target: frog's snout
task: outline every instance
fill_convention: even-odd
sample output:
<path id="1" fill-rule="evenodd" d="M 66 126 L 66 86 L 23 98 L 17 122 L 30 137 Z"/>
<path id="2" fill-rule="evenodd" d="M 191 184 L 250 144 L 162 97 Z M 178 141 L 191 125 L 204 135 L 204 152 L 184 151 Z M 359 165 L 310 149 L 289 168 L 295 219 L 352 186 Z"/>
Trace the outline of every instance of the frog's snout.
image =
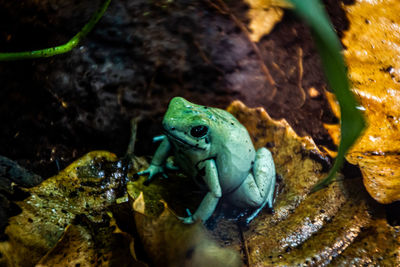
<path id="1" fill-rule="evenodd" d="M 162 123 L 163 130 L 167 132 L 171 132 L 176 130 L 176 129 L 172 124 L 171 126 L 172 121 L 167 121 L 164 119 Z"/>
<path id="2" fill-rule="evenodd" d="M 192 103 L 191 103 L 185 99 L 181 97 L 176 97 L 172 98 L 169 105 L 175 107 L 183 107 L 181 108 L 186 107 L 187 109 L 187 107 L 192 105 Z"/>

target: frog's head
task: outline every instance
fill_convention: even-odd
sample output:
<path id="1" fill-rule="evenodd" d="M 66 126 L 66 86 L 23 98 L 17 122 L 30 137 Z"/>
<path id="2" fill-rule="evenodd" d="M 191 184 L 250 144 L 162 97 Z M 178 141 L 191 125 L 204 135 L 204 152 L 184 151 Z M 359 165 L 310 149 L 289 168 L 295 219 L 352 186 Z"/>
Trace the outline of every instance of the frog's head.
<path id="1" fill-rule="evenodd" d="M 210 108 L 203 106 L 194 104 L 181 97 L 175 97 L 170 101 L 168 109 L 163 120 L 163 125 L 165 132 L 171 140 L 172 139 L 177 145 L 191 149 L 201 151 L 208 151 L 210 147 L 211 129 L 215 118 Z"/>

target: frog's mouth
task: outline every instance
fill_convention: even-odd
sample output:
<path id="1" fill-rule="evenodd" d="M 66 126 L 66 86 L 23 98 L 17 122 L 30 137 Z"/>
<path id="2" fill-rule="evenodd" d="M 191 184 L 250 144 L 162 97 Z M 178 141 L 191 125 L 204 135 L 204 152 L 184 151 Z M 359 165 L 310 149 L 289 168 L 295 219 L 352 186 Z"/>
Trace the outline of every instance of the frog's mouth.
<path id="1" fill-rule="evenodd" d="M 199 144 L 194 144 L 190 143 L 187 141 L 183 139 L 172 133 L 165 128 L 164 129 L 164 134 L 173 139 L 184 145 L 186 145 L 192 147 L 193 149 L 202 150 L 207 150 L 204 148 L 199 146 Z"/>

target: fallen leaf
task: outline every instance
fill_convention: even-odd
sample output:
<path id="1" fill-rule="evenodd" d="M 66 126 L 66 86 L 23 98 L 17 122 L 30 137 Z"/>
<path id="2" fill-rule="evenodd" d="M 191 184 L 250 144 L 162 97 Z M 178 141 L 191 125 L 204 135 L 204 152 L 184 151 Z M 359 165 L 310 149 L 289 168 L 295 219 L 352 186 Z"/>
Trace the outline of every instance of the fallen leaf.
<path id="1" fill-rule="evenodd" d="M 287 8 L 292 6 L 284 0 L 244 0 L 249 6 L 248 16 L 250 20 L 249 27 L 251 31 L 250 35 L 250 39 L 254 42 L 258 42 L 263 36 L 269 34 L 277 23 L 282 19 L 284 12 L 282 8 Z"/>
<path id="2" fill-rule="evenodd" d="M 349 76 L 353 86 L 352 90 L 358 97 L 367 118 L 368 126 L 362 136 L 347 154 L 346 159 L 351 163 L 359 166 L 363 175 L 364 185 L 372 197 L 379 202 L 385 204 L 400 200 L 400 136 L 399 132 L 400 126 L 400 60 L 399 56 L 400 34 L 400 20 L 398 15 L 400 11 L 400 2 L 395 0 L 385 1 L 358 1 L 351 5 L 343 5 L 350 22 L 350 28 L 344 35 L 342 40 L 346 48 L 344 55 L 348 65 Z M 338 125 L 325 125 L 336 144 L 340 135 L 340 131 Z M 334 111 L 338 108 L 334 99 L 327 97 Z"/>
<path id="3" fill-rule="evenodd" d="M 36 267 L 67 266 L 138 266 L 146 267 L 146 264 L 137 260 L 134 251 L 130 251 L 133 246 L 133 238 L 128 234 L 120 230 L 117 226 L 113 218 L 109 225 L 100 226 L 92 225 L 83 226 L 79 225 L 68 225 L 59 241 L 39 262 Z"/>
<path id="4" fill-rule="evenodd" d="M 400 264 L 400 236 L 398 227 L 391 227 L 386 221 L 385 215 L 380 212 L 381 207 L 371 200 L 357 178 L 345 180 L 339 179 L 327 187 L 312 194 L 309 192 L 314 185 L 326 176 L 329 166 L 329 161 L 309 137 L 298 137 L 285 120 L 272 120 L 262 107 L 253 109 L 247 107 L 239 101 L 235 101 L 228 107 L 228 111 L 238 118 L 248 130 L 256 147 L 267 146 L 272 152 L 278 175 L 282 178 L 278 182 L 277 195 L 274 205 L 275 212 L 271 214 L 266 210 L 262 211 L 250 224 L 248 229 L 243 231 L 244 243 L 248 256 L 249 266 L 283 266 L 306 265 L 326 265 L 335 262 L 333 266 L 342 265 L 349 261 L 349 255 L 356 254 L 371 265 L 380 264 L 381 259 L 385 259 L 388 266 L 396 266 Z M 376 240 L 366 234 L 379 232 L 381 236 Z M 358 241 L 365 238 L 369 239 L 367 245 Z M 384 247 L 380 244 L 384 240 L 388 243 Z M 362 254 L 366 250 L 374 252 Z M 242 249 L 235 245 L 237 250 Z"/>
<path id="5" fill-rule="evenodd" d="M 145 250 L 155 266 L 241 266 L 240 255 L 233 250 L 220 247 L 209 235 L 203 224 L 199 221 L 193 224 L 185 224 L 172 213 L 164 201 L 164 210 L 157 218 L 150 215 L 146 215 L 145 202 L 142 192 L 133 202 L 133 210 L 135 210 L 135 222 Z M 132 191 L 129 195 L 136 195 Z"/>
<path id="6" fill-rule="evenodd" d="M 95 262 L 95 255 L 93 247 L 93 243 L 92 239 L 90 235 L 84 227 L 72 225 L 68 225 L 60 239 L 54 248 L 49 251 L 36 265 L 38 267 L 53 266 L 57 265 L 62 266 L 75 266 L 79 265 L 84 266 L 89 266 L 90 264 Z"/>
<path id="7" fill-rule="evenodd" d="M 125 185 L 123 177 L 123 173 L 116 162 L 117 158 L 114 154 L 103 151 L 95 151 L 87 154 L 73 163 L 58 174 L 44 181 L 40 185 L 25 190 L 31 195 L 23 201 L 17 202 L 22 211 L 19 215 L 10 218 L 9 223 L 5 231 L 8 240 L 0 242 L 0 253 L 4 256 L 0 261 L 5 258 L 6 266 L 31 266 L 38 262 L 59 240 L 67 226 L 73 223 L 77 216 L 83 215 L 90 221 L 94 223 L 102 223 L 108 207 L 114 203 L 119 191 L 124 190 Z"/>

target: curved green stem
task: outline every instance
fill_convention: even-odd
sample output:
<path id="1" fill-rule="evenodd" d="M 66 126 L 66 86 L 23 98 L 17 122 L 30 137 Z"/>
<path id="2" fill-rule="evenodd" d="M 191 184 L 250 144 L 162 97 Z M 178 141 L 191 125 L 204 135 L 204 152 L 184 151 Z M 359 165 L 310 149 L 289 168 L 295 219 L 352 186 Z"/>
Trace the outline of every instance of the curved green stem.
<path id="1" fill-rule="evenodd" d="M 0 61 L 8 61 L 17 60 L 38 58 L 45 57 L 50 57 L 56 55 L 65 53 L 70 51 L 77 46 L 82 39 L 90 32 L 103 15 L 107 9 L 111 1 L 112 0 L 105 0 L 103 4 L 99 8 L 92 16 L 86 25 L 85 24 L 81 31 L 74 36 L 66 43 L 62 45 L 54 47 L 39 50 L 19 52 L 0 53 Z"/>

